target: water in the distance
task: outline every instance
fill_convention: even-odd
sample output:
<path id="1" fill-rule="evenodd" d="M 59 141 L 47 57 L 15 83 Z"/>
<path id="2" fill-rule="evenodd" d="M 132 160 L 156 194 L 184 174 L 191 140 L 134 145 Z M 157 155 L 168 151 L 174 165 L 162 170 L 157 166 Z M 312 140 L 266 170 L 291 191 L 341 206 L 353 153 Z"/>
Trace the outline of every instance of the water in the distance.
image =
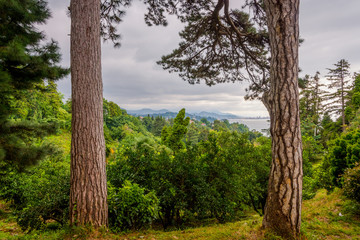
<path id="1" fill-rule="evenodd" d="M 265 129 L 269 129 L 270 127 L 270 119 L 229 119 L 229 122 L 232 123 L 236 122 L 239 123 L 246 125 L 251 130 L 255 129 L 256 131 L 263 132 L 260 130 Z"/>

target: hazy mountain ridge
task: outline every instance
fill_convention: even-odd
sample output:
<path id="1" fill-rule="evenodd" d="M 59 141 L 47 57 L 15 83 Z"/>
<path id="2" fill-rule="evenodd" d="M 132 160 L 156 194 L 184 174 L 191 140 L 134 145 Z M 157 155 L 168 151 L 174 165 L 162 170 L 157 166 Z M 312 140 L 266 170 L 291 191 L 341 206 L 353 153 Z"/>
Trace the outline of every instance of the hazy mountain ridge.
<path id="1" fill-rule="evenodd" d="M 190 117 L 191 119 L 195 119 L 200 120 L 201 118 L 205 118 L 211 121 L 225 119 L 235 119 L 246 118 L 246 117 L 234 115 L 235 114 L 216 112 L 218 113 L 202 111 L 200 112 L 196 112 L 186 113 L 186 116 Z M 149 115 L 152 116 L 161 116 L 167 118 L 175 118 L 178 112 L 174 112 L 166 109 L 155 110 L 147 108 L 143 108 L 145 109 L 135 110 L 127 110 L 127 113 L 134 116 L 140 116 L 144 117 Z"/>

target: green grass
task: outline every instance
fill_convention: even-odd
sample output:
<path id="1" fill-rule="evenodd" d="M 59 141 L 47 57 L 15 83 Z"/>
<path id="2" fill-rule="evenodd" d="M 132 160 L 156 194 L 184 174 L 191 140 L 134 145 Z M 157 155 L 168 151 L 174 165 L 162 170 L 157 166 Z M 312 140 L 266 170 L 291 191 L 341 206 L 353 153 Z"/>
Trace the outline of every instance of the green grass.
<path id="1" fill-rule="evenodd" d="M 108 239 L 131 240 L 190 240 L 194 239 L 199 240 L 214 240 L 269 239 L 281 239 L 266 233 L 261 228 L 262 218 L 257 215 L 250 215 L 244 220 L 222 224 L 213 223 L 203 227 L 196 227 L 183 230 L 166 231 L 154 230 L 151 229 L 142 231 L 116 234 L 103 230 L 96 231 L 89 228 L 67 228 L 55 230 L 39 231 L 28 234 L 23 233 L 16 223 L 15 218 L 6 204 L 0 202 L 0 239 L 21 239 L 25 240 L 30 239 L 48 240 L 55 239 Z M 308 240 L 335 239 L 360 239 L 360 205 L 344 198 L 341 194 L 341 190 L 335 190 L 332 194 L 327 194 L 325 190 L 320 190 L 313 199 L 304 201 L 302 212 L 302 234 L 301 239 Z"/>
<path id="2" fill-rule="evenodd" d="M 8 205 L 3 202 L 0 202 L 0 239 L 16 239 L 19 235 L 23 235 L 21 229 L 17 226 L 15 217 L 12 215 Z"/>
<path id="3" fill-rule="evenodd" d="M 324 190 L 320 190 L 314 198 L 303 203 L 302 216 L 302 232 L 306 238 L 310 240 L 329 239 L 360 239 L 360 208 L 358 204 L 344 198 L 341 194 L 341 190 L 335 190 L 333 193 L 329 194 Z"/>

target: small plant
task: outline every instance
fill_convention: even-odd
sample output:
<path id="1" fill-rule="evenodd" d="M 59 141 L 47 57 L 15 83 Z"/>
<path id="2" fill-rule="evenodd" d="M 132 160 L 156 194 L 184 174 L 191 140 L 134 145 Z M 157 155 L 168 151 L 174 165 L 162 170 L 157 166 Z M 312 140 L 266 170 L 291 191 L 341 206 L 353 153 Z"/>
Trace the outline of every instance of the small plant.
<path id="1" fill-rule="evenodd" d="M 156 217 L 158 205 L 158 199 L 155 194 L 155 193 L 151 191 L 145 194 L 145 189 L 140 187 L 138 184 L 133 184 L 129 181 L 125 181 L 123 188 L 116 188 L 109 186 L 108 202 L 109 204 L 109 219 L 111 227 L 115 231 L 122 231 L 128 229 L 139 229 L 145 225 L 150 224 Z"/>
<path id="2" fill-rule="evenodd" d="M 351 199 L 355 200 L 358 202 L 360 202 L 360 165 L 358 162 L 355 167 L 350 169 L 348 169 L 346 170 L 344 175 L 343 176 L 343 184 L 344 194 Z"/>

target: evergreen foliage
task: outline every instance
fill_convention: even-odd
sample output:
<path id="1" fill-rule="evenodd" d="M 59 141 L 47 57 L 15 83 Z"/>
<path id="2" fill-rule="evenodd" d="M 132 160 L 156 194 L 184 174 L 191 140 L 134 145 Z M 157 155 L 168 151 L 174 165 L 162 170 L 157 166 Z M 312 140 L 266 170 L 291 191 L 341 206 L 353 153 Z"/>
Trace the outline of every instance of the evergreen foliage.
<path id="1" fill-rule="evenodd" d="M 301 92 L 301 97 L 299 102 L 300 106 L 299 105 L 300 111 L 300 116 L 302 120 L 302 128 L 303 134 L 308 134 L 317 137 L 319 133 L 320 129 L 320 121 L 323 110 L 323 100 L 325 92 L 322 88 L 326 85 L 320 83 L 320 74 L 318 71 L 313 77 L 309 75 L 305 75 L 304 81 L 303 88 Z"/>
<path id="2" fill-rule="evenodd" d="M 184 1 L 180 1 L 180 4 L 175 4 L 173 0 L 167 0 L 150 6 L 159 8 L 166 12 L 175 13 L 182 20 L 187 23 L 184 29 L 180 34 L 182 41 L 177 48 L 171 54 L 162 57 L 158 64 L 171 72 L 178 72 L 180 77 L 192 84 L 199 83 L 203 81 L 210 86 L 218 83 L 231 82 L 246 80 L 250 80 L 247 98 L 261 98 L 262 93 L 268 90 L 268 77 L 269 63 L 268 59 L 269 45 L 269 39 L 268 34 L 264 26 L 266 21 L 263 5 L 255 1 L 247 1 L 243 8 L 250 7 L 254 12 L 253 17 L 244 11 L 234 9 L 230 9 L 228 1 L 219 1 L 215 4 L 210 1 L 200 1 L 194 2 Z M 165 22 L 163 12 L 150 11 L 151 19 L 156 25 Z"/>
<path id="3" fill-rule="evenodd" d="M 348 95 L 349 100 L 347 103 L 345 110 L 345 118 L 346 122 L 351 123 L 354 125 L 352 122 L 357 116 L 358 115 L 358 111 L 360 107 L 360 75 L 355 75 L 354 78 L 354 83 L 349 93 L 349 97 Z"/>
<path id="4" fill-rule="evenodd" d="M 18 96 L 25 97 L 23 94 L 25 90 L 35 89 L 46 80 L 50 82 L 60 79 L 68 73 L 68 70 L 60 67 L 57 64 L 60 60 L 59 50 L 56 42 L 52 41 L 42 46 L 41 43 L 45 38 L 43 34 L 36 29 L 36 24 L 43 24 L 50 15 L 45 1 L 25 0 L 23 1 L 15 0 L 13 1 L 0 1 L 0 93 L 1 97 L 0 102 L 0 167 L 2 171 L 1 175 L 4 174 L 4 169 L 10 164 L 20 170 L 25 166 L 33 164 L 48 153 L 50 149 L 48 146 L 43 146 L 34 143 L 40 138 L 52 132 L 54 128 L 47 124 L 34 123 L 25 118 L 15 118 L 21 107 L 14 105 Z M 14 119 L 8 119 L 12 115 Z M 32 116 L 37 117 L 35 112 Z M 22 113 L 23 116 L 28 114 Z M 27 109 L 31 109 L 30 105 Z"/>
<path id="5" fill-rule="evenodd" d="M 164 127 L 161 133 L 161 139 L 162 143 L 170 148 L 175 151 L 177 151 L 184 148 L 185 146 L 184 142 L 182 142 L 182 140 L 187 132 L 187 127 L 190 121 L 190 118 L 188 117 L 185 118 L 185 109 L 181 109 L 178 114 L 174 120 L 174 122 L 173 126 L 165 127 L 167 126 Z"/>
<path id="6" fill-rule="evenodd" d="M 330 102 L 326 104 L 326 108 L 329 113 L 333 113 L 342 118 L 342 127 L 344 132 L 347 123 L 345 117 L 345 109 L 346 105 L 349 100 L 349 93 L 352 85 L 350 81 L 350 74 L 349 70 L 351 65 L 344 59 L 342 59 L 335 64 L 334 63 L 335 68 L 327 70 L 330 70 L 327 76 L 329 81 L 331 82 L 328 87 L 335 90 L 334 92 L 328 92 L 325 99 Z"/>

